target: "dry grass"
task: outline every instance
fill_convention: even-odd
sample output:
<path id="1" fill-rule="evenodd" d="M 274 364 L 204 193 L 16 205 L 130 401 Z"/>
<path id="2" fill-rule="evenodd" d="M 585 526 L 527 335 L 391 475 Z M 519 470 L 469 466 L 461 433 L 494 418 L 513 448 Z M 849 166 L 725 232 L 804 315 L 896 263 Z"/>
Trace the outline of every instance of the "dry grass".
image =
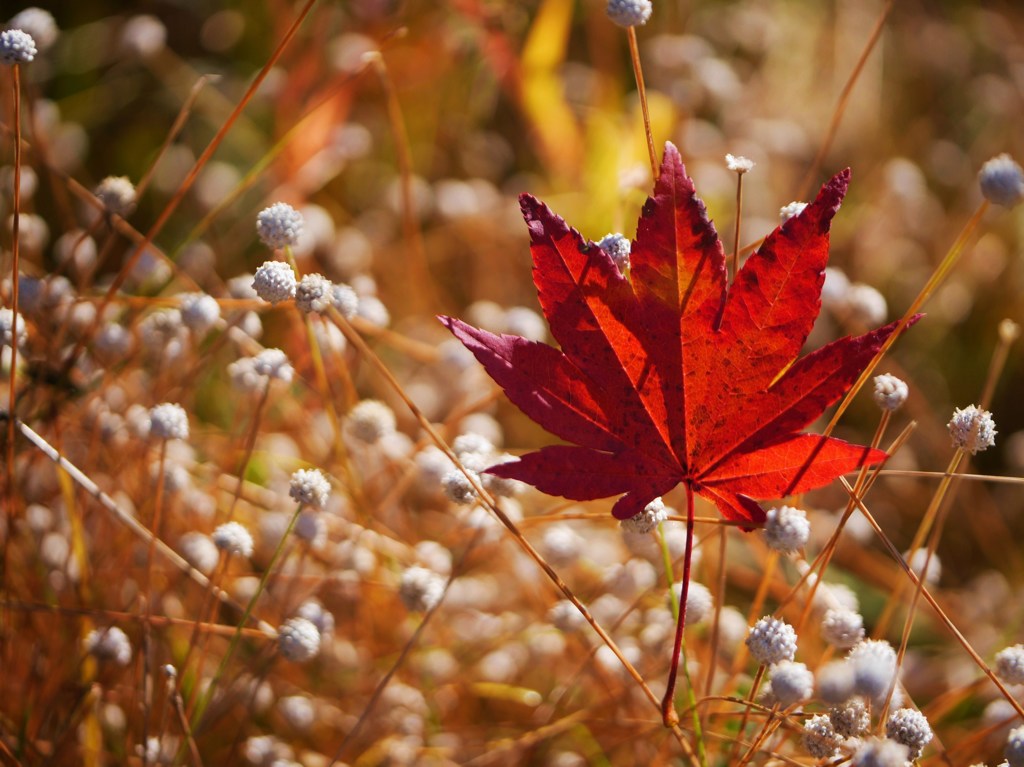
<path id="1" fill-rule="evenodd" d="M 928 314 L 879 364 L 910 384 L 906 407 L 884 419 L 865 388 L 833 424 L 838 435 L 894 448 L 887 467 L 789 502 L 808 510 L 812 537 L 801 552 L 782 556 L 698 503 L 695 580 L 710 588 L 717 609 L 686 630 L 687 672 L 677 697 L 680 728 L 665 729 L 658 708 L 671 652 L 669 581 L 680 578 L 684 520 L 675 513 L 654 535 L 625 536 L 609 513 L 611 500 L 576 505 L 523 488 L 493 488 L 471 470 L 553 439 L 518 413 L 433 317 L 446 312 L 491 329 L 544 337 L 516 195 L 536 193 L 592 240 L 617 230 L 631 238 L 652 172 L 627 35 L 593 2 L 405 4 L 359 0 L 344 4 L 156 5 L 157 20 L 108 1 L 59 9 L 60 36 L 30 64 L 0 68 L 0 134 L 3 308 L 19 307 L 26 336 L 12 368 L 11 345 L 3 347 L 0 401 L 17 416 L 3 421 L 0 763 L 7 764 L 455 764 L 835 764 L 850 760 L 852 742 L 831 762 L 815 761 L 801 741 L 804 721 L 829 709 L 820 696 L 785 709 L 760 696 L 767 678 L 742 644 L 748 625 L 772 613 L 798 629 L 797 659 L 816 673 L 844 654 L 821 638 L 822 606 L 855 596 L 868 633 L 900 651 L 899 705 L 922 710 L 935 734 L 918 765 L 997 764 L 1011 728 L 1021 724 L 1021 690 L 992 674 L 996 651 L 1023 641 L 1024 415 L 1014 321 L 1021 322 L 1021 211 L 983 204 L 975 174 L 996 153 L 1024 154 L 1024 14 L 1011 3 L 764 2 L 657 4 L 651 22 L 635 31 L 654 143 L 676 142 L 725 242 L 734 242 L 738 192 L 724 154 L 749 156 L 738 242 L 754 244 L 776 224 L 778 209 L 850 165 L 852 193 L 833 224 L 832 264 L 858 286 L 832 290 L 810 341 L 815 346 L 921 307 Z M 290 299 L 273 306 L 251 294 L 252 272 L 271 257 L 353 288 L 360 313 L 303 314 Z M 997 446 L 973 457 L 952 449 L 946 427 L 954 408 L 974 402 L 993 411 Z M 275 255 L 255 236 L 256 213 L 281 199 L 303 212 L 304 239 Z M 323 606 L 317 657 L 299 663 L 282 626 Z M 288 496 L 293 472 L 316 468 L 330 480 L 331 497 L 318 512 Z M 137 204 L 115 216 L 91 191 L 108 175 L 132 179 Z M 169 401 L 185 408 L 188 438 L 156 440 L 149 408 Z M 207 536 L 229 520 L 254 536 L 252 555 L 219 553 Z M 942 573 L 922 590 L 898 554 L 920 546 L 934 552 Z M 295 375 L 273 381 L 244 368 L 263 349 L 283 349 Z M 212 326 L 188 318 L 191 293 L 212 296 L 219 310 Z M 101 651 L 120 639 L 109 627 L 122 629 L 131 651 L 119 659 Z M 882 735 L 888 703 L 872 704 L 871 732 Z M 471 502 L 454 504 L 443 486 L 460 486 Z M 664 502 L 686 509 L 681 488 Z"/>

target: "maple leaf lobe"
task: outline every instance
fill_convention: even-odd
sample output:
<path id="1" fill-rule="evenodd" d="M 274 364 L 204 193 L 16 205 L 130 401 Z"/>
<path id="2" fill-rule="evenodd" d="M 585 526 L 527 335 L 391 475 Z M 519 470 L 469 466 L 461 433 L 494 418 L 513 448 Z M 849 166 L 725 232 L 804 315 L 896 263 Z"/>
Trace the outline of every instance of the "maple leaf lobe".
<path id="1" fill-rule="evenodd" d="M 524 414 L 572 445 L 549 446 L 487 470 L 495 475 L 524 481 L 544 492 L 584 501 L 621 494 L 612 511 L 617 518 L 629 518 L 680 483 L 715 504 L 725 517 L 754 525 L 765 518 L 756 500 L 774 499 L 818 487 L 851 470 L 885 460 L 883 451 L 800 432 L 846 391 L 899 324 L 894 323 L 856 338 L 843 338 L 797 359 L 819 311 L 830 224 L 849 186 L 849 168 L 824 185 L 814 202 L 769 235 L 727 287 L 724 249 L 676 149 L 668 143 L 655 191 L 643 207 L 632 249 L 630 280 L 624 277 L 609 257 L 533 196 L 521 195 L 520 204 L 530 233 L 533 275 L 542 309 L 560 349 L 512 336 L 490 334 L 449 317 L 440 320 L 463 342 Z"/>

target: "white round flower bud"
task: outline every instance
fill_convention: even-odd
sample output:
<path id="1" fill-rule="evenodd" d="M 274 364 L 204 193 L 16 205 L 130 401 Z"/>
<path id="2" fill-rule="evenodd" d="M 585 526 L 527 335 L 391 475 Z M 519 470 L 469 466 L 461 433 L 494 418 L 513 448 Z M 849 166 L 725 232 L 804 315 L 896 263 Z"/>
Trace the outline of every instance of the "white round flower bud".
<path id="1" fill-rule="evenodd" d="M 816 684 L 818 695 L 824 702 L 835 705 L 841 704 L 850 699 L 854 692 L 854 675 L 852 666 L 844 661 L 831 661 L 818 668 L 816 676 Z"/>
<path id="2" fill-rule="evenodd" d="M 890 374 L 882 374 L 874 378 L 874 401 L 882 410 L 894 411 L 900 408 L 905 402 L 909 393 L 907 384 L 899 378 Z"/>
<path id="3" fill-rule="evenodd" d="M 629 268 L 630 264 L 631 244 L 630 240 L 620 233 L 608 233 L 597 244 L 612 260 L 618 268 L 620 272 L 624 272 Z"/>
<path id="4" fill-rule="evenodd" d="M 797 647 L 797 636 L 794 628 L 782 620 L 766 615 L 751 627 L 746 640 L 746 644 L 752 656 L 759 664 L 770 665 L 786 660 L 793 660 Z"/>
<path id="5" fill-rule="evenodd" d="M 216 299 L 206 293 L 189 293 L 181 297 L 180 311 L 182 320 L 185 326 L 198 336 L 202 336 L 214 326 L 220 317 L 220 307 Z"/>
<path id="6" fill-rule="evenodd" d="M 278 630 L 278 647 L 283 657 L 292 662 L 301 663 L 311 660 L 319 653 L 321 638 L 320 633 L 315 624 L 306 618 L 295 617 L 288 619 Z"/>
<path id="7" fill-rule="evenodd" d="M 435 572 L 446 576 L 451 574 L 453 558 L 452 552 L 446 547 L 436 541 L 425 540 L 416 544 L 414 548 L 417 559 L 425 566 Z"/>
<path id="8" fill-rule="evenodd" d="M 25 322 L 20 312 L 16 314 L 10 309 L 4 308 L 0 310 L 0 347 L 11 346 L 15 331 L 17 334 L 17 341 L 19 348 L 24 344 L 27 339 L 27 334 Z"/>
<path id="9" fill-rule="evenodd" d="M 161 20 L 155 16 L 148 14 L 140 14 L 129 19 L 121 30 L 120 43 L 121 49 L 127 54 L 143 59 L 148 59 L 160 53 L 166 45 L 167 29 Z"/>
<path id="10" fill-rule="evenodd" d="M 850 287 L 850 281 L 846 274 L 840 269 L 836 267 L 827 267 L 824 271 L 824 280 L 821 292 L 821 298 L 823 305 L 837 311 L 841 311 L 845 304 L 847 293 Z"/>
<path id="11" fill-rule="evenodd" d="M 258 374 L 254 369 L 253 358 L 245 357 L 228 364 L 228 373 L 232 387 L 244 393 L 250 394 L 262 392 L 267 382 L 265 377 Z"/>
<path id="12" fill-rule="evenodd" d="M 854 672 L 854 690 L 874 702 L 883 701 L 892 684 L 897 670 L 896 663 L 896 652 L 886 640 L 864 640 L 853 647 L 847 656 L 847 661 L 852 665 Z"/>
<path id="13" fill-rule="evenodd" d="M 306 695 L 293 695 L 280 698 L 277 704 L 277 709 L 288 724 L 299 731 L 306 731 L 314 724 L 316 712 L 313 703 Z M 275 762 L 273 767 L 279 763 Z"/>
<path id="14" fill-rule="evenodd" d="M 444 593 L 445 585 L 445 579 L 437 573 L 422 567 L 414 566 L 406 569 L 402 574 L 399 589 L 399 596 L 408 610 L 418 612 L 426 612 L 433 608 L 440 600 Z"/>
<path id="15" fill-rule="evenodd" d="M 256 227 L 259 238 L 264 244 L 273 249 L 296 245 L 303 228 L 303 216 L 291 206 L 282 202 L 278 202 L 263 210 L 258 214 Z"/>
<path id="16" fill-rule="evenodd" d="M 20 29 L 8 29 L 0 33 L 0 63 L 12 65 L 32 62 L 38 51 L 35 42 L 29 33 Z"/>
<path id="17" fill-rule="evenodd" d="M 1017 727 L 1010 731 L 1004 750 L 1004 756 L 1009 767 L 1024 767 L 1024 725 Z"/>
<path id="18" fill-rule="evenodd" d="M 727 169 L 740 175 L 747 173 L 754 167 L 755 163 L 751 160 L 742 156 L 735 156 L 731 154 L 725 154 Z"/>
<path id="19" fill-rule="evenodd" d="M 220 525 L 213 531 L 211 538 L 218 549 L 232 555 L 236 555 L 247 558 L 253 554 L 253 538 L 246 528 L 238 522 L 231 521 Z"/>
<path id="20" fill-rule="evenodd" d="M 331 282 L 321 274 L 307 274 L 302 277 L 296 289 L 295 296 L 296 306 L 305 313 L 324 313 L 334 301 L 334 295 Z"/>
<path id="21" fill-rule="evenodd" d="M 475 454 L 483 456 L 488 456 L 494 452 L 495 448 L 494 444 L 486 437 L 476 432 L 470 431 L 459 435 L 454 439 L 451 445 L 452 450 L 460 459 L 470 454 Z"/>
<path id="22" fill-rule="evenodd" d="M 456 504 L 463 505 L 470 504 L 476 500 L 476 490 L 462 471 L 456 468 L 449 471 L 442 477 L 441 483 L 447 497 Z M 468 472 L 479 481 L 479 477 L 472 471 Z"/>
<path id="23" fill-rule="evenodd" d="M 134 185 L 127 176 L 108 176 L 97 185 L 93 192 L 96 197 L 100 200 L 108 212 L 125 218 L 134 210 L 136 203 L 136 193 Z"/>
<path id="24" fill-rule="evenodd" d="M 253 277 L 252 286 L 259 298 L 273 304 L 293 298 L 296 292 L 297 284 L 294 272 L 289 264 L 278 261 L 265 261 L 257 270 Z"/>
<path id="25" fill-rule="evenodd" d="M 553 605 L 549 610 L 547 614 L 547 619 L 557 628 L 562 631 L 572 631 L 580 629 L 585 623 L 585 619 L 575 605 L 570 600 L 560 600 Z"/>
<path id="26" fill-rule="evenodd" d="M 811 756 L 817 759 L 830 759 L 836 755 L 842 739 L 835 731 L 828 716 L 818 714 L 805 721 L 803 727 L 803 743 L 805 748 Z"/>
<path id="27" fill-rule="evenodd" d="M 484 488 L 493 496 L 507 498 L 519 495 L 525 488 L 525 484 L 513 478 L 502 477 L 486 472 L 480 475 Z M 516 462 L 518 457 L 505 453 L 494 457 L 489 468 L 494 468 L 502 464 Z"/>
<path id="28" fill-rule="evenodd" d="M 64 233 L 55 241 L 53 249 L 54 255 L 59 263 L 63 266 L 71 266 L 80 273 L 86 273 L 95 266 L 98 253 L 97 243 L 85 230 L 73 229 Z"/>
<path id="29" fill-rule="evenodd" d="M 547 336 L 547 326 L 543 318 L 531 308 L 520 306 L 512 306 L 505 314 L 505 331 L 510 334 L 517 335 L 532 341 L 543 341 Z"/>
<path id="30" fill-rule="evenodd" d="M 139 324 L 139 334 L 147 351 L 154 352 L 164 349 L 178 339 L 184 328 L 180 311 L 173 308 L 157 309 L 145 317 Z"/>
<path id="31" fill-rule="evenodd" d="M 870 713 L 863 699 L 854 697 L 840 705 L 835 706 L 829 710 L 829 718 L 837 734 L 843 737 L 859 737 L 867 733 L 871 725 Z"/>
<path id="32" fill-rule="evenodd" d="M 641 512 L 629 518 L 620 521 L 620 526 L 625 532 L 643 534 L 651 532 L 668 517 L 668 510 L 660 497 L 647 504 Z"/>
<path id="33" fill-rule="evenodd" d="M 839 649 L 850 649 L 864 638 L 865 633 L 862 616 L 857 612 L 841 608 L 830 608 L 825 612 L 821 625 L 821 633 L 826 642 Z"/>
<path id="34" fill-rule="evenodd" d="M 545 558 L 555 567 L 567 566 L 576 560 L 585 544 L 583 538 L 570 526 L 566 524 L 555 524 L 546 529 L 540 542 L 540 548 Z"/>
<path id="35" fill-rule="evenodd" d="M 953 417 L 947 425 L 955 448 L 960 449 L 973 455 L 994 445 L 996 432 L 992 415 L 989 411 L 977 409 L 973 404 L 964 409 L 956 408 Z"/>
<path id="36" fill-rule="evenodd" d="M 131 662 L 132 654 L 131 644 L 125 632 L 118 627 L 112 626 L 92 630 L 85 638 L 84 643 L 85 651 L 102 661 L 111 661 L 120 666 L 126 666 Z"/>
<path id="37" fill-rule="evenodd" d="M 768 510 L 763 530 L 766 544 L 773 550 L 786 554 L 798 551 L 806 544 L 810 533 L 810 524 L 803 510 L 788 506 L 782 506 Z"/>
<path id="38" fill-rule="evenodd" d="M 297 538 L 315 548 L 321 548 L 327 540 L 327 525 L 324 515 L 304 509 L 295 521 L 294 533 Z"/>
<path id="39" fill-rule="evenodd" d="M 299 503 L 321 509 L 325 507 L 330 495 L 330 484 L 326 477 L 317 469 L 300 469 L 293 473 L 290 480 L 290 496 Z"/>
<path id="40" fill-rule="evenodd" d="M 1024 684 L 1024 645 L 1018 644 L 1005 648 L 996 654 L 995 658 L 996 670 L 997 675 L 1005 682 L 1012 685 Z"/>
<path id="41" fill-rule="evenodd" d="M 297 730 L 304 731 L 311 727 L 316 717 L 316 711 L 313 707 L 313 701 L 304 695 L 289 695 L 278 700 L 278 710 L 285 721 Z"/>
<path id="42" fill-rule="evenodd" d="M 186 412 L 180 405 L 172 403 L 164 403 L 149 409 L 149 434 L 158 439 L 177 439 L 186 440 L 189 436 L 189 424 Z"/>
<path id="43" fill-rule="evenodd" d="M 867 327 L 874 327 L 884 322 L 888 314 L 888 309 L 885 297 L 874 287 L 861 283 L 855 283 L 850 285 L 845 294 L 845 301 L 852 318 Z"/>
<path id="44" fill-rule="evenodd" d="M 651 0 L 608 0 L 606 12 L 610 20 L 618 26 L 627 27 L 644 25 L 649 19 L 653 11 Z"/>
<path id="45" fill-rule="evenodd" d="M 904 553 L 904 558 L 912 571 L 921 578 L 927 561 L 927 573 L 922 577 L 927 585 L 937 584 L 940 580 L 942 568 L 939 556 L 933 551 L 929 557 L 929 550 L 923 546 Z"/>
<path id="46" fill-rule="evenodd" d="M 286 354 L 281 349 L 269 348 L 261 351 L 252 359 L 253 370 L 257 374 L 272 379 L 290 382 L 295 371 L 290 364 Z"/>
<path id="47" fill-rule="evenodd" d="M 183 535 L 179 542 L 179 548 L 182 554 L 191 565 L 200 571 L 207 574 L 211 573 L 219 560 L 219 553 L 217 547 L 208 535 L 197 532 L 190 532 Z"/>
<path id="48" fill-rule="evenodd" d="M 391 319 L 390 313 L 385 305 L 378 297 L 371 295 L 364 295 L 360 297 L 357 309 L 357 316 L 374 326 L 381 327 L 386 327 L 390 325 Z"/>
<path id="49" fill-rule="evenodd" d="M 921 754 L 924 748 L 933 738 L 932 730 L 926 718 L 920 711 L 910 708 L 902 708 L 891 713 L 886 724 L 886 733 L 889 738 L 908 747 L 910 760 L 916 760 Z"/>
<path id="50" fill-rule="evenodd" d="M 277 761 L 290 759 L 293 754 L 292 749 L 273 735 L 251 736 L 246 741 L 242 750 L 245 758 L 249 763 L 260 767 L 273 765 Z"/>
<path id="51" fill-rule="evenodd" d="M 814 678 L 812 673 L 805 664 L 792 661 L 782 661 L 771 666 L 770 675 L 773 696 L 781 706 L 787 707 L 812 698 L 814 685 Z"/>
<path id="52" fill-rule="evenodd" d="M 308 620 L 314 624 L 322 636 L 329 636 L 334 633 L 335 625 L 335 619 L 332 613 L 325 609 L 321 603 L 314 599 L 309 599 L 302 604 L 296 612 L 296 616 Z"/>
<path id="53" fill-rule="evenodd" d="M 384 403 L 377 400 L 369 399 L 361 401 L 351 408 L 346 417 L 346 427 L 349 433 L 357 440 L 372 445 L 395 431 L 396 427 L 396 418 L 394 412 Z"/>
<path id="54" fill-rule="evenodd" d="M 1014 161 L 1010 155 L 1004 153 L 992 158 L 983 165 L 979 173 L 979 181 L 983 197 L 992 202 L 1007 207 L 1014 207 L 1024 196 L 1024 171 L 1018 163 Z"/>
<path id="55" fill-rule="evenodd" d="M 705 585 L 691 580 L 687 591 L 686 612 L 686 622 L 688 626 L 699 623 L 710 617 L 714 609 L 714 600 L 710 591 Z M 677 605 L 680 601 L 682 590 L 682 583 L 678 582 L 672 585 L 673 599 Z"/>
<path id="56" fill-rule="evenodd" d="M 131 333 L 124 326 L 114 323 L 107 323 L 97 332 L 93 345 L 93 350 L 104 363 L 111 363 L 119 361 L 129 354 L 134 344 L 134 339 Z"/>
<path id="57" fill-rule="evenodd" d="M 346 320 L 350 320 L 357 315 L 359 307 L 359 299 L 357 294 L 349 285 L 338 283 L 332 285 L 332 303 L 338 311 Z"/>

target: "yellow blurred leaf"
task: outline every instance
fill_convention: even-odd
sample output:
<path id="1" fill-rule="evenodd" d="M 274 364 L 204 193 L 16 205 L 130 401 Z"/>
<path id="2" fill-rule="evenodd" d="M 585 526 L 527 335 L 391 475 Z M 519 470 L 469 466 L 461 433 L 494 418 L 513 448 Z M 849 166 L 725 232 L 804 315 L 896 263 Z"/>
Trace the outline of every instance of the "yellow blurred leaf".
<path id="1" fill-rule="evenodd" d="M 522 53 L 522 108 L 538 142 L 544 163 L 551 169 L 553 175 L 574 177 L 578 171 L 582 157 L 582 142 L 578 123 L 564 96 L 564 87 L 557 71 L 565 59 L 571 27 L 573 4 L 570 0 L 544 0 L 532 26 Z"/>

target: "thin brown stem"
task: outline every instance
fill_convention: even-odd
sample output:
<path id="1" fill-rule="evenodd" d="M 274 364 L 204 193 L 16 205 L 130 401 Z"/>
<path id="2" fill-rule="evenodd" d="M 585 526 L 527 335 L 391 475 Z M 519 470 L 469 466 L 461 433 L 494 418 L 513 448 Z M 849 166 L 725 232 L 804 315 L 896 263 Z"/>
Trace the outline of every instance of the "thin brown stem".
<path id="1" fill-rule="evenodd" d="M 20 65 L 16 63 L 12 66 L 12 74 L 14 94 L 13 112 L 14 130 L 14 164 L 12 230 L 12 300 L 10 372 L 9 379 L 7 454 L 7 480 L 8 496 L 11 506 L 8 511 L 9 515 L 13 514 L 13 500 L 15 496 L 14 477 L 14 459 L 16 386 L 17 370 L 20 248 L 19 244 L 21 167 L 22 161 L 21 130 L 21 106 Z M 5 561 L 6 559 L 6 535 L 5 537 Z"/>
<path id="2" fill-rule="evenodd" d="M 806 198 L 816 177 L 820 171 L 825 158 L 830 150 L 847 107 L 854 87 L 865 67 L 867 60 L 877 44 L 887 19 L 896 1 L 888 0 L 885 5 L 854 67 L 841 92 L 824 139 L 807 173 L 801 183 L 797 199 Z"/>
<path id="3" fill-rule="evenodd" d="M 744 767 L 760 749 L 762 744 L 778 727 L 780 723 L 778 716 L 778 705 L 776 704 L 769 713 L 760 731 L 757 736 L 749 746 L 746 752 L 736 765 L 736 767 Z"/>
<path id="4" fill-rule="evenodd" d="M 949 490 L 952 480 L 964 457 L 963 451 L 957 450 L 951 460 L 938 487 L 933 495 L 928 507 L 920 522 L 908 549 L 911 556 L 920 547 L 931 530 Z M 887 603 L 876 623 L 874 631 L 874 636 L 881 636 L 885 634 L 902 594 L 902 589 L 891 592 Z"/>
<path id="5" fill-rule="evenodd" d="M 426 306 L 436 306 L 435 281 L 431 279 L 421 230 L 417 220 L 417 212 L 413 192 L 413 166 L 410 142 L 397 92 L 381 53 L 375 50 L 366 56 L 380 81 L 386 97 L 388 117 L 395 144 L 400 176 L 400 187 L 402 206 L 402 220 L 404 237 L 409 246 L 410 284 L 417 286 L 410 294 L 412 299 Z"/>
<path id="6" fill-rule="evenodd" d="M 216 75 L 201 75 L 193 85 L 188 96 L 180 108 L 175 120 L 149 165 L 136 186 L 136 199 L 140 199 L 148 187 L 159 163 L 169 148 L 184 128 L 188 117 L 202 89 L 212 80 L 218 79 Z"/>
<path id="7" fill-rule="evenodd" d="M 168 686 L 168 691 L 171 704 L 188 746 L 190 758 L 194 767 L 204 767 L 199 750 L 194 738 L 193 733 L 184 710 L 182 698 L 173 683 Z"/>
<path id="8" fill-rule="evenodd" d="M 989 367 L 978 405 L 979 409 L 987 410 L 992 401 L 996 386 L 1008 359 L 1010 348 L 1020 335 L 1020 326 L 1011 320 L 1005 319 L 1000 322 L 998 333 L 998 342 Z"/>
<path id="9" fill-rule="evenodd" d="M 644 78 L 639 53 L 635 28 L 631 26 L 627 28 L 627 38 L 629 43 L 630 55 L 641 107 L 653 181 L 657 181 L 659 175 L 658 170 L 657 154 L 652 131 Z"/>
<path id="10" fill-rule="evenodd" d="M 744 731 L 749 721 L 751 709 L 750 705 L 745 705 L 739 726 L 737 732 L 737 739 L 733 744 L 728 763 L 732 764 L 736 760 L 743 736 Z M 758 668 L 745 701 L 745 703 L 751 703 L 755 700 L 765 673 L 766 668 L 762 663 Z"/>
<path id="11" fill-rule="evenodd" d="M 152 589 L 152 573 L 156 552 L 156 543 L 160 538 L 160 531 L 162 511 L 162 504 L 167 448 L 167 439 L 161 441 L 154 501 L 154 508 L 151 525 L 152 536 L 149 541 L 143 587 L 145 620 L 143 624 L 145 650 L 143 680 L 143 702 L 142 723 L 143 765 L 147 763 L 148 757 L 145 746 L 148 742 L 148 731 L 152 700 L 152 691 L 155 683 L 154 676 L 154 662 L 151 633 L 152 627 L 149 620 L 152 615 L 152 605 L 156 596 Z"/>
<path id="12" fill-rule="evenodd" d="M 262 414 L 268 400 L 270 388 L 271 379 L 267 377 L 254 414 L 246 440 L 242 459 L 239 466 L 236 486 L 225 522 L 229 522 L 233 520 L 235 510 L 243 488 L 245 475 L 255 447 L 255 443 L 259 433 L 259 427 Z"/>
<path id="13" fill-rule="evenodd" d="M 737 174 L 736 205 L 734 239 L 732 258 L 732 279 L 734 283 L 738 275 L 739 265 L 739 247 L 741 227 L 742 207 L 742 189 L 744 173 L 741 172 Z"/>

